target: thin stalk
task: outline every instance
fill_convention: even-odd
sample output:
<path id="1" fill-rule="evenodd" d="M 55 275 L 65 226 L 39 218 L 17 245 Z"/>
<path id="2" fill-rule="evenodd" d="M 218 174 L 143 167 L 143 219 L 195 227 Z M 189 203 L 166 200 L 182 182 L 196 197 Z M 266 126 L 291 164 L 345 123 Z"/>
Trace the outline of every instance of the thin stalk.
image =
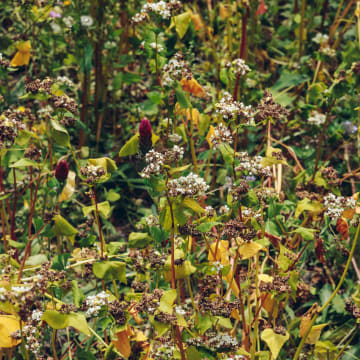
<path id="1" fill-rule="evenodd" d="M 51 345 L 54 359 L 57 360 L 59 360 L 57 355 L 56 348 L 56 334 L 57 330 L 55 329 L 53 329 Z"/>
<path id="2" fill-rule="evenodd" d="M 299 41 L 299 60 L 302 56 L 304 44 L 304 38 L 303 40 L 304 34 L 304 26 L 306 6 L 306 0 L 302 0 L 301 7 L 301 14 L 300 12 L 301 17 L 300 22 Z"/>
<path id="3" fill-rule="evenodd" d="M 259 286 L 258 282 L 259 268 L 259 254 L 256 254 L 255 265 L 255 314 L 258 314 L 259 304 Z M 251 350 L 251 359 L 255 359 L 256 346 L 258 339 L 259 332 L 259 328 L 258 326 L 259 320 L 258 316 L 256 316 L 254 326 L 254 336 L 252 341 Z"/>
<path id="4" fill-rule="evenodd" d="M 93 192 L 94 190 L 94 195 L 92 198 L 92 202 L 94 206 L 95 204 L 95 221 L 96 221 L 99 233 L 101 250 L 101 256 L 103 259 L 104 253 L 105 251 L 106 253 L 106 245 L 104 240 L 100 222 L 98 207 L 98 205 L 96 197 L 96 189 L 94 186 Z"/>

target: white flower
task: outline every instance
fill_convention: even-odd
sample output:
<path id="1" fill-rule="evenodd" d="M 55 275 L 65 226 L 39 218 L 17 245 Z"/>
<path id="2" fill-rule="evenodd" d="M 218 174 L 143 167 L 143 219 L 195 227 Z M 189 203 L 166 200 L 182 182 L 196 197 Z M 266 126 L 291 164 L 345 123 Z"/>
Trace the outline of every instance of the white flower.
<path id="1" fill-rule="evenodd" d="M 57 34 L 61 32 L 61 28 L 57 23 L 53 22 L 52 23 L 51 21 L 50 26 L 53 32 Z"/>
<path id="2" fill-rule="evenodd" d="M 170 141 L 176 143 L 181 141 L 182 139 L 183 138 L 179 135 L 175 133 L 174 134 L 170 134 L 168 137 Z"/>
<path id="3" fill-rule="evenodd" d="M 329 36 L 325 34 L 317 33 L 315 37 L 311 40 L 314 42 L 318 44 L 323 44 L 328 42 Z"/>
<path id="4" fill-rule="evenodd" d="M 72 16 L 66 16 L 68 17 L 64 17 L 63 20 L 64 24 L 69 28 L 71 28 L 74 24 L 75 21 L 74 20 Z"/>
<path id="5" fill-rule="evenodd" d="M 336 55 L 336 50 L 331 48 L 328 46 L 321 48 L 320 51 L 320 52 L 327 56 L 331 57 L 335 57 Z"/>
<path id="6" fill-rule="evenodd" d="M 243 59 L 239 58 L 237 59 L 235 59 L 232 63 L 234 67 L 234 73 L 237 75 L 245 76 L 247 73 L 251 71 L 249 67 L 248 67 Z"/>
<path id="7" fill-rule="evenodd" d="M 103 291 L 96 295 L 91 295 L 87 297 L 85 301 L 87 306 L 88 306 L 88 309 L 86 313 L 87 316 L 96 316 L 101 309 L 102 306 L 107 305 L 107 299 L 110 295 Z"/>
<path id="8" fill-rule="evenodd" d="M 219 210 L 220 214 L 226 214 L 230 212 L 230 208 L 226 205 L 222 205 L 224 206 L 221 206 Z"/>
<path id="9" fill-rule="evenodd" d="M 191 197 L 202 195 L 207 191 L 209 187 L 206 183 L 205 180 L 196 174 L 190 173 L 189 175 L 181 177 L 177 179 L 173 179 L 168 182 L 169 196 L 175 197 L 181 195 Z"/>
<path id="10" fill-rule="evenodd" d="M 42 311 L 38 310 L 33 310 L 32 314 L 31 316 L 32 320 L 39 321 L 41 320 L 43 313 Z"/>
<path id="11" fill-rule="evenodd" d="M 318 112 L 319 111 L 313 111 L 311 115 L 309 119 L 308 117 L 308 122 L 311 124 L 318 126 L 320 126 L 325 123 L 326 119 L 326 115 Z"/>
<path id="12" fill-rule="evenodd" d="M 92 17 L 87 15 L 84 15 L 80 17 L 80 19 L 81 25 L 85 27 L 89 27 L 93 25 L 93 19 Z"/>
<path id="13" fill-rule="evenodd" d="M 161 52 L 165 49 L 164 48 L 161 44 L 155 42 L 151 42 L 153 43 L 150 43 L 150 47 L 155 50 L 156 48 L 157 52 Z"/>

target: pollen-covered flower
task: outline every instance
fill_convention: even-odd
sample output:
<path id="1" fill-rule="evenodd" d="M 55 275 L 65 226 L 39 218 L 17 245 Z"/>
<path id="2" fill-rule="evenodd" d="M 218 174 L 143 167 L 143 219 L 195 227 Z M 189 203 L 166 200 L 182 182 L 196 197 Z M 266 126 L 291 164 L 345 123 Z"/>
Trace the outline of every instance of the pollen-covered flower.
<path id="1" fill-rule="evenodd" d="M 247 73 L 251 71 L 249 67 L 248 67 L 243 59 L 239 58 L 237 59 L 236 59 L 232 62 L 233 68 L 233 70 L 236 75 L 243 76 L 247 74 Z"/>
<path id="2" fill-rule="evenodd" d="M 210 141 L 215 149 L 220 145 L 224 143 L 229 143 L 230 145 L 233 141 L 231 131 L 222 123 L 215 127 L 213 135 L 210 136 Z"/>
<path id="3" fill-rule="evenodd" d="M 229 120 L 238 115 L 246 119 L 249 124 L 253 121 L 253 110 L 251 106 L 246 106 L 241 102 L 234 101 L 230 93 L 225 92 L 220 102 L 215 104 L 216 112 L 222 115 L 225 120 Z"/>

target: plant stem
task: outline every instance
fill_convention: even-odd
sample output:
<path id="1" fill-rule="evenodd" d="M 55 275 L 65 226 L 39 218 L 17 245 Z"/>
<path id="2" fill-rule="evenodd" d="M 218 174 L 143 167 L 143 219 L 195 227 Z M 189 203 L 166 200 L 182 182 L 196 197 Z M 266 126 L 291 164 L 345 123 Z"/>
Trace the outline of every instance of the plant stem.
<path id="1" fill-rule="evenodd" d="M 303 40 L 304 34 L 304 20 L 306 8 L 306 0 L 302 0 L 301 7 L 301 17 L 300 22 L 299 41 L 299 60 L 302 56 L 304 44 L 304 38 Z"/>
<path id="2" fill-rule="evenodd" d="M 104 253 L 105 251 L 106 253 L 106 245 L 104 240 L 99 217 L 98 205 L 96 197 L 96 189 L 94 186 L 93 191 L 93 196 L 91 200 L 92 200 L 93 205 L 95 205 L 95 218 L 97 225 L 99 233 L 101 250 L 101 256 L 103 259 Z"/>
<path id="3" fill-rule="evenodd" d="M 56 334 L 57 330 L 55 329 L 53 329 L 52 337 L 52 341 L 51 343 L 53 355 L 55 360 L 58 360 L 58 357 L 56 351 Z"/>

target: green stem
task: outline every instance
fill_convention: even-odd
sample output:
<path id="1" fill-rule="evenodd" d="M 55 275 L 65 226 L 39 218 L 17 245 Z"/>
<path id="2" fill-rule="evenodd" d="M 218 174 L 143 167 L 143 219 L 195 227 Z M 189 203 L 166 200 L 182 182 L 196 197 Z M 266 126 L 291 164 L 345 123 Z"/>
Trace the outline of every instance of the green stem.
<path id="1" fill-rule="evenodd" d="M 302 0 L 301 9 L 301 18 L 300 22 L 299 41 L 299 60 L 302 56 L 304 44 L 303 38 L 304 36 L 304 21 L 306 6 L 306 0 Z"/>

